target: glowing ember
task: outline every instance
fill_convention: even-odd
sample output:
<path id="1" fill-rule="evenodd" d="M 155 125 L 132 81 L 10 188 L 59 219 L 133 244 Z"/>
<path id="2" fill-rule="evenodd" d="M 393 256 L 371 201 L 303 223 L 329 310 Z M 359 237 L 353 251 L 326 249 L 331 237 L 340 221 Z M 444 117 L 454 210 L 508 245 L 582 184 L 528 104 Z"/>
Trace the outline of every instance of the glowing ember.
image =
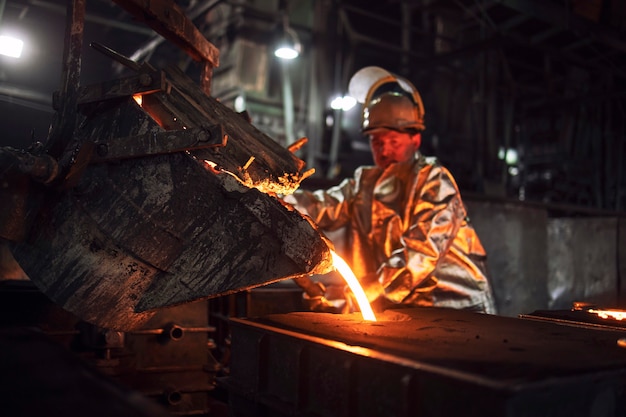
<path id="1" fill-rule="evenodd" d="M 626 318 L 626 310 L 604 310 L 588 309 L 590 310 L 586 310 L 590 313 L 596 314 L 601 318 L 606 319 L 611 318 L 620 321 Z"/>
<path id="2" fill-rule="evenodd" d="M 255 188 L 264 193 L 272 195 L 280 194 L 285 195 L 292 194 L 298 188 L 301 181 L 313 174 L 315 170 L 311 169 L 299 175 L 293 175 L 287 174 L 278 178 L 263 178 L 255 181 L 247 171 L 250 166 L 255 160 L 255 156 L 250 156 L 245 165 L 239 169 L 239 176 L 235 173 L 223 169 L 214 162 L 207 160 L 203 160 L 203 163 L 215 173 L 224 173 L 232 176 L 243 185 L 249 188 Z"/>
<path id="3" fill-rule="evenodd" d="M 137 95 L 133 95 L 133 99 L 136 101 L 139 106 L 142 106 L 142 95 L 140 94 L 135 94 Z"/>
<path id="4" fill-rule="evenodd" d="M 374 313 L 369 303 L 366 295 L 358 280 L 346 262 L 337 254 L 331 250 L 334 265 L 338 272 L 342 275 L 355 296 L 364 320 L 371 321 L 377 321 Z"/>

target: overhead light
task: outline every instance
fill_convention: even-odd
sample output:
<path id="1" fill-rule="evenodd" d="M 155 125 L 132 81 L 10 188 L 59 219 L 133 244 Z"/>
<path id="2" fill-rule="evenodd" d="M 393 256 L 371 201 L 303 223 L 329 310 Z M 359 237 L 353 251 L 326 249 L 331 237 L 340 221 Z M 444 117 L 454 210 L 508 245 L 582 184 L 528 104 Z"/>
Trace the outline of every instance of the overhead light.
<path id="1" fill-rule="evenodd" d="M 516 165 L 519 159 L 517 150 L 512 148 L 505 149 L 504 147 L 500 147 L 498 151 L 498 158 L 501 160 L 505 160 L 505 162 L 509 165 Z"/>
<path id="2" fill-rule="evenodd" d="M 295 46 L 282 46 L 277 48 L 275 51 L 275 56 L 282 59 L 291 60 L 296 58 L 299 56 L 300 52 Z"/>
<path id="3" fill-rule="evenodd" d="M 290 27 L 286 13 L 283 16 L 282 25 L 278 25 L 278 31 L 276 39 L 274 55 L 279 58 L 289 60 L 297 58 L 303 50 L 297 33 Z"/>
<path id="4" fill-rule="evenodd" d="M 348 96 L 336 96 L 331 102 L 331 108 L 335 110 L 340 110 L 347 111 L 351 109 L 355 106 L 357 101 L 354 97 Z"/>
<path id="5" fill-rule="evenodd" d="M 519 168 L 514 166 L 510 166 L 509 168 L 508 166 L 508 171 L 509 175 L 513 176 L 517 176 L 519 173 Z"/>
<path id="6" fill-rule="evenodd" d="M 246 100 L 242 95 L 238 95 L 235 99 L 233 105 L 234 109 L 238 112 L 242 112 L 246 110 Z"/>
<path id="7" fill-rule="evenodd" d="M 0 54 L 3 55 L 16 58 L 19 58 L 21 55 L 23 47 L 23 41 L 19 39 L 13 37 L 7 36 L 0 36 Z"/>

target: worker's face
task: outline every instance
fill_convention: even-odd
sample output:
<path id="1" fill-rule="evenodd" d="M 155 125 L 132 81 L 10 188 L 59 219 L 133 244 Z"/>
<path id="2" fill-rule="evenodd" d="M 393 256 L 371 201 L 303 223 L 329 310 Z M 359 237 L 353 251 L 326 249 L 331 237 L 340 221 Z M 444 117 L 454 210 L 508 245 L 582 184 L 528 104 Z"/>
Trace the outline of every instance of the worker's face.
<path id="1" fill-rule="evenodd" d="M 382 169 L 388 168 L 389 164 L 406 161 L 413 159 L 415 154 L 419 148 L 421 137 L 420 133 L 412 134 L 390 130 L 383 129 L 374 132 L 368 135 L 370 140 L 370 144 L 375 164 Z"/>

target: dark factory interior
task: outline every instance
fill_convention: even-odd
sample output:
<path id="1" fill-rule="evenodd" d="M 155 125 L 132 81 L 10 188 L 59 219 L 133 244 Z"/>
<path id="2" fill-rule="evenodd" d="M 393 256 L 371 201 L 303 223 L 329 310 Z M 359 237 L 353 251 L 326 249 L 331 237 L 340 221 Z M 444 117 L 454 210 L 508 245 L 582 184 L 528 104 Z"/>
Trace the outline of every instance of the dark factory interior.
<path id="1" fill-rule="evenodd" d="M 21 39 L 21 52 L 11 55 L 0 45 L 0 247 L 0 415 L 12 416 L 245 416 L 626 416 L 626 381 L 626 241 L 626 3 L 622 0 L 35 0 L 0 0 L 0 38 Z M 366 321 L 359 313 L 339 314 L 312 311 L 306 302 L 309 286 L 345 284 L 332 265 L 327 235 L 275 196 L 335 186 L 361 166 L 373 164 L 369 140 L 361 132 L 361 105 L 343 107 L 352 75 L 367 66 L 379 66 L 412 82 L 426 107 L 421 153 L 435 157 L 453 173 L 472 223 L 486 250 L 496 315 L 439 307 L 393 308 L 377 312 L 377 322 Z M 286 35 L 298 44 L 300 54 L 290 61 L 273 55 L 276 43 Z"/>

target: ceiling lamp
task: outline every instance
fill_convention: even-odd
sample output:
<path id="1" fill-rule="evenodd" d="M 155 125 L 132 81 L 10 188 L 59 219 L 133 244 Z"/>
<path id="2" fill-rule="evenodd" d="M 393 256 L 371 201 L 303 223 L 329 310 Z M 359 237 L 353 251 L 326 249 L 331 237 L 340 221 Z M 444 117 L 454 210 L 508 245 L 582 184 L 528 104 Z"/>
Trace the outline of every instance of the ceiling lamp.
<path id="1" fill-rule="evenodd" d="M 19 58 L 21 56 L 23 45 L 23 41 L 9 36 L 0 36 L 0 54 L 3 55 L 15 58 Z"/>
<path id="2" fill-rule="evenodd" d="M 338 96 L 334 98 L 331 102 L 331 108 L 335 110 L 339 110 L 348 111 L 353 108 L 356 104 L 357 100 L 353 97 L 346 95 L 348 96 Z"/>
<path id="3" fill-rule="evenodd" d="M 276 57 L 283 59 L 290 60 L 297 58 L 302 51 L 302 47 L 300 41 L 296 32 L 290 27 L 287 15 L 285 12 L 283 18 L 282 25 L 279 26 L 276 41 L 274 53 Z"/>

